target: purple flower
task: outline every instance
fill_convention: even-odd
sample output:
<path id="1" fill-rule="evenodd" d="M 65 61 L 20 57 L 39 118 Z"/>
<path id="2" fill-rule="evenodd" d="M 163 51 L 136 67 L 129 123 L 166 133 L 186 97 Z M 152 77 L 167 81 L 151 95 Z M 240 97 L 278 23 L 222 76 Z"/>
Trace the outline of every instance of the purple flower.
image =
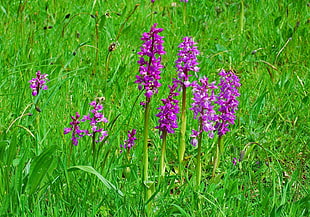
<path id="1" fill-rule="evenodd" d="M 176 62 L 176 66 L 178 74 L 178 79 L 180 80 L 176 80 L 178 83 L 183 84 L 187 87 L 190 86 L 189 77 L 192 76 L 189 72 L 195 72 L 195 73 L 199 71 L 199 67 L 197 67 L 198 63 L 197 60 L 197 56 L 200 53 L 196 46 L 195 46 L 197 43 L 193 41 L 194 40 L 190 37 L 184 37 L 182 40 L 184 41 L 177 47 L 182 48 L 180 49 L 178 55 L 179 57 Z"/>
<path id="2" fill-rule="evenodd" d="M 199 85 L 195 80 L 192 84 L 193 88 L 193 98 L 191 98 L 195 101 L 192 103 L 192 107 L 190 108 L 194 113 L 194 119 L 198 119 L 199 121 L 199 127 L 198 131 L 194 130 L 192 131 L 192 135 L 193 139 L 191 143 L 194 145 L 196 145 L 198 141 L 197 139 L 198 137 L 203 131 L 208 132 L 208 136 L 213 139 L 215 127 L 214 126 L 215 121 L 217 121 L 217 116 L 213 106 L 212 103 L 216 99 L 214 93 L 214 89 L 216 89 L 215 82 L 209 83 L 208 84 L 208 79 L 207 77 L 203 77 L 200 81 L 201 85 Z"/>
<path id="3" fill-rule="evenodd" d="M 189 1 L 187 0 L 180 0 L 180 2 L 183 2 L 187 3 Z"/>
<path id="4" fill-rule="evenodd" d="M 232 162 L 235 167 L 237 163 L 237 158 L 233 158 Z"/>
<path id="5" fill-rule="evenodd" d="M 120 147 L 121 148 L 127 149 L 128 151 L 135 145 L 135 141 L 137 138 L 135 137 L 136 133 L 136 129 L 132 129 L 132 131 L 128 131 L 128 135 L 127 133 L 128 139 L 124 141 L 124 144 L 121 144 Z M 122 153 L 122 150 L 121 151 Z"/>
<path id="6" fill-rule="evenodd" d="M 162 101 L 164 105 L 157 108 L 161 111 L 155 116 L 160 118 L 159 119 L 159 126 L 154 127 L 162 132 L 166 131 L 168 133 L 175 133 L 174 129 L 178 127 L 177 120 L 177 115 L 175 114 L 179 113 L 179 107 L 178 103 L 179 101 L 175 99 L 173 99 L 174 97 L 179 95 L 179 93 L 175 91 L 178 86 L 177 84 L 173 84 L 172 86 L 169 85 L 170 92 L 168 96 L 168 98 L 160 100 Z M 162 133 L 161 136 L 162 138 Z"/>
<path id="7" fill-rule="evenodd" d="M 241 159 L 233 158 L 232 162 L 235 167 L 237 163 L 237 162 L 241 162 Z"/>
<path id="8" fill-rule="evenodd" d="M 80 114 L 77 112 L 76 111 L 76 116 L 71 116 L 71 117 L 73 121 L 69 124 L 73 127 L 69 128 L 65 128 L 64 130 L 64 134 L 67 134 L 71 132 L 72 130 L 72 136 L 71 141 L 72 139 L 72 144 L 76 146 L 78 145 L 78 139 L 79 139 L 85 135 L 85 130 L 81 130 L 79 125 L 80 123 L 80 121 L 78 119 L 80 118 Z"/>
<path id="9" fill-rule="evenodd" d="M 137 75 L 135 83 L 139 83 L 138 88 L 139 90 L 143 89 L 146 91 L 145 96 L 149 99 L 158 92 L 158 88 L 162 85 L 159 83 L 161 71 L 160 70 L 164 67 L 161 63 L 161 55 L 165 54 L 163 43 L 163 37 L 157 34 L 164 30 L 161 28 L 156 28 L 157 24 L 156 22 L 151 28 L 150 32 L 144 32 L 141 39 L 144 43 L 141 48 L 141 51 L 137 54 L 141 56 L 138 62 L 140 66 L 139 69 L 140 75 Z"/>
<path id="10" fill-rule="evenodd" d="M 100 133 L 99 140 L 96 140 L 96 142 L 100 142 L 108 135 L 106 130 L 105 131 L 97 125 L 103 122 L 106 123 L 109 121 L 104 117 L 104 115 L 98 111 L 101 111 L 103 108 L 103 106 L 95 101 L 93 101 L 89 104 L 94 107 L 93 108 L 91 111 L 92 114 L 89 114 L 83 117 L 82 122 L 86 122 L 86 120 L 88 120 L 90 124 L 91 128 L 90 133 L 87 129 L 86 131 L 86 135 L 94 137 L 97 134 L 95 133 Z"/>
<path id="11" fill-rule="evenodd" d="M 220 92 L 216 99 L 215 103 L 219 105 L 220 106 L 218 110 L 220 114 L 218 116 L 218 120 L 215 126 L 216 130 L 218 131 L 218 135 L 221 136 L 227 133 L 229 130 L 228 128 L 229 124 L 234 124 L 235 118 L 236 118 L 235 113 L 238 108 L 238 106 L 239 102 L 235 98 L 240 96 L 240 94 L 237 88 L 241 86 L 238 76 L 232 71 L 231 70 L 227 72 L 223 70 L 218 74 L 222 77 L 218 86 L 220 87 Z"/>
<path id="12" fill-rule="evenodd" d="M 32 95 L 35 96 L 39 94 L 40 89 L 46 90 L 47 89 L 48 89 L 47 85 L 45 85 L 47 80 L 48 80 L 47 78 L 48 74 L 41 74 L 41 72 L 39 71 L 37 71 L 36 76 L 36 78 L 32 78 L 29 82 L 30 83 L 30 87 L 32 90 Z"/>

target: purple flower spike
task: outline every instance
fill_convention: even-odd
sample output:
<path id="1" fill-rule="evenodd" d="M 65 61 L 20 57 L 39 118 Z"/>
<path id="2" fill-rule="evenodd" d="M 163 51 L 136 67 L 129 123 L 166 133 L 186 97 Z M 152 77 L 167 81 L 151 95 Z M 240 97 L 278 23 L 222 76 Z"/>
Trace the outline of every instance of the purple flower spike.
<path id="1" fill-rule="evenodd" d="M 184 84 L 186 88 L 187 87 L 190 86 L 189 77 L 192 76 L 189 72 L 195 72 L 195 73 L 199 72 L 199 67 L 196 66 L 200 63 L 198 63 L 197 56 L 200 53 L 196 46 L 195 46 L 197 43 L 193 41 L 194 40 L 190 37 L 184 37 L 182 42 L 178 47 L 182 49 L 180 50 L 179 51 L 178 56 L 179 56 L 178 60 L 176 62 L 176 66 L 178 73 L 178 83 Z"/>
<path id="2" fill-rule="evenodd" d="M 71 132 L 72 130 L 72 136 L 71 141 L 72 139 L 72 144 L 76 146 L 78 145 L 78 139 L 79 139 L 85 135 L 85 130 L 81 130 L 79 125 L 80 123 L 80 121 L 78 119 L 80 118 L 80 114 L 77 112 L 76 111 L 76 116 L 71 116 L 71 117 L 73 121 L 69 124 L 73 127 L 69 128 L 65 128 L 64 130 L 64 134 L 67 134 Z"/>
<path id="3" fill-rule="evenodd" d="M 103 106 L 95 101 L 93 101 L 89 104 L 94 107 L 93 108 L 91 111 L 92 115 L 90 114 L 87 115 L 83 117 L 82 122 L 85 122 L 86 120 L 90 121 L 91 130 L 90 131 L 86 130 L 86 135 L 89 136 L 93 136 L 97 133 L 100 133 L 99 140 L 96 140 L 96 142 L 100 142 L 104 140 L 104 138 L 108 135 L 106 130 L 105 131 L 97 125 L 102 122 L 107 123 L 108 121 L 104 116 L 103 114 L 98 111 L 101 111 L 103 108 Z"/>
<path id="4" fill-rule="evenodd" d="M 179 113 L 179 107 L 178 103 L 179 101 L 175 99 L 173 99 L 174 97 L 179 95 L 179 94 L 176 90 L 178 86 L 177 84 L 173 84 L 172 86 L 169 86 L 170 92 L 168 96 L 168 98 L 160 100 L 162 101 L 164 105 L 157 108 L 161 111 L 155 116 L 159 117 L 159 126 L 154 127 L 162 132 L 166 131 L 168 133 L 175 133 L 174 129 L 178 127 L 177 120 L 177 115 L 175 114 Z M 162 139 L 162 135 L 161 133 L 161 137 Z"/>
<path id="5" fill-rule="evenodd" d="M 136 129 L 132 129 L 132 131 L 128 131 L 128 135 L 127 133 L 128 139 L 124 141 L 124 144 L 120 145 L 120 148 L 123 148 L 128 150 L 128 151 L 135 145 L 135 141 L 137 138 L 135 137 L 136 133 Z M 121 151 L 122 153 L 122 150 Z"/>
<path id="6" fill-rule="evenodd" d="M 47 85 L 45 85 L 47 80 L 48 80 L 47 78 L 48 74 L 41 74 L 41 72 L 39 71 L 37 71 L 36 76 L 36 78 L 32 78 L 29 82 L 30 83 L 30 87 L 32 90 L 32 95 L 35 96 L 39 94 L 40 89 L 46 90 L 48 89 Z"/>
<path id="7" fill-rule="evenodd" d="M 187 3 L 189 1 L 187 0 L 180 0 L 180 2 L 183 2 Z"/>
<path id="8" fill-rule="evenodd" d="M 193 98 L 194 102 L 192 103 L 192 107 L 190 108 L 194 113 L 194 119 L 198 119 L 200 124 L 199 125 L 199 131 L 193 130 L 192 133 L 191 137 L 195 138 L 190 142 L 195 146 L 198 142 L 197 138 L 203 131 L 208 132 L 208 136 L 213 139 L 215 127 L 214 126 L 215 120 L 216 122 L 218 118 L 214 109 L 212 102 L 215 101 L 214 89 L 218 88 L 216 87 L 214 82 L 210 83 L 208 83 L 208 78 L 204 77 L 200 80 L 201 85 L 199 85 L 195 80 L 192 85 L 193 87 Z"/>
<path id="9" fill-rule="evenodd" d="M 140 66 L 139 69 L 140 75 L 137 75 L 135 83 L 139 84 L 138 87 L 139 90 L 143 89 L 146 91 L 145 95 L 149 100 L 154 94 L 158 93 L 158 88 L 162 85 L 159 83 L 161 71 L 160 70 L 164 67 L 161 63 L 161 55 L 165 54 L 163 43 L 163 37 L 157 34 L 164 30 L 161 28 L 156 28 L 157 24 L 156 22 L 151 28 L 150 32 L 144 32 L 141 39 L 144 43 L 141 48 L 141 51 L 137 54 L 141 56 L 138 62 Z"/>
<path id="10" fill-rule="evenodd" d="M 219 84 L 220 90 L 221 91 L 217 97 L 215 103 L 219 105 L 220 106 L 218 110 L 220 114 L 218 116 L 218 120 L 215 126 L 216 130 L 218 131 L 218 135 L 221 136 L 227 133 L 229 130 L 228 128 L 229 124 L 234 124 L 235 118 L 236 118 L 235 113 L 238 108 L 238 106 L 239 102 L 235 99 L 240 96 L 240 93 L 239 93 L 237 88 L 241 86 L 238 76 L 232 71 L 231 70 L 227 72 L 223 70 L 218 74 L 222 77 Z"/>

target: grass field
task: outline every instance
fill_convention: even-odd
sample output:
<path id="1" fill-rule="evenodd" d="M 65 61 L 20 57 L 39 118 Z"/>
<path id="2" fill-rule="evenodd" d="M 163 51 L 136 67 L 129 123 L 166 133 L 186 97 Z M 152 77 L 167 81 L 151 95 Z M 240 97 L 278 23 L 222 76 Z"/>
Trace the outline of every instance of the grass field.
<path id="1" fill-rule="evenodd" d="M 310 3 L 302 0 L 201 1 L 191 0 L 187 3 L 176 0 L 134 1 L 116 0 L 72 1 L 38 0 L 10 1 L 0 0 L 0 7 L 0 212 L 2 216 L 292 216 L 309 216 L 310 199 L 309 190 L 310 101 L 309 97 L 310 83 L 309 45 Z M 200 186 L 195 186 L 197 148 L 190 144 L 190 131 L 198 126 L 191 111 L 187 109 L 186 148 L 184 166 L 179 168 L 178 152 L 180 129 L 176 129 L 176 133 L 167 136 L 166 165 L 165 178 L 159 182 L 159 167 L 162 141 L 157 129 L 158 119 L 155 115 L 162 98 L 166 98 L 169 91 L 167 87 L 177 75 L 175 64 L 180 43 L 185 36 L 192 36 L 201 52 L 198 58 L 200 70 L 197 77 L 207 76 L 211 81 L 219 79 L 218 73 L 220 69 L 233 69 L 240 78 L 239 103 L 235 124 L 230 126 L 230 131 L 223 138 L 224 149 L 214 177 L 212 172 L 217 140 L 204 136 L 202 140 L 202 176 Z M 134 81 L 139 73 L 138 52 L 143 43 L 140 39 L 144 32 L 148 32 L 155 22 L 163 30 L 165 54 L 162 58 L 161 86 L 151 102 L 148 143 L 149 180 L 153 182 L 151 198 L 144 198 L 145 188 L 141 178 L 143 153 L 144 108 L 139 103 L 146 99 Z M 64 128 L 70 127 L 71 116 L 78 112 L 82 115 L 88 114 L 91 108 L 89 104 L 97 97 L 104 97 L 102 112 L 109 121 L 102 126 L 110 135 L 96 145 L 95 157 L 91 137 L 80 138 L 78 146 L 73 146 L 69 134 L 64 135 Z M 47 90 L 41 90 L 38 96 L 32 96 L 29 82 L 38 70 L 48 75 Z M 136 144 L 129 152 L 120 152 L 120 146 L 127 137 L 127 130 L 137 129 Z M 187 108 L 191 104 L 192 92 L 187 90 Z M 243 158 L 234 165 L 233 158 Z M 191 80 L 197 79 L 194 75 Z"/>

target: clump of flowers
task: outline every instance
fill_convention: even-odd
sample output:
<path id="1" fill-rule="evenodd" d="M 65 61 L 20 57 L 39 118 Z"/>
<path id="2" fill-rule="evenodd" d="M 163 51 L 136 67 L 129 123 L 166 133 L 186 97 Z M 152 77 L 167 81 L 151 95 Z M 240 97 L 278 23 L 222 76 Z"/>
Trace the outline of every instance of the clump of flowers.
<path id="1" fill-rule="evenodd" d="M 228 132 L 229 130 L 228 128 L 229 124 L 234 124 L 235 118 L 236 118 L 235 114 L 238 107 L 239 102 L 235 99 L 240 96 L 240 94 L 237 88 L 241 87 L 240 81 L 237 75 L 231 70 L 230 69 L 227 73 L 224 69 L 222 70 L 221 70 L 219 74 L 221 77 L 220 82 L 218 85 L 220 89 L 220 92 L 216 99 L 215 103 L 219 105 L 220 106 L 218 110 L 219 113 L 217 122 L 215 126 L 215 128 L 217 131 L 219 136 L 222 136 Z"/>
<path id="2" fill-rule="evenodd" d="M 198 143 L 197 139 L 203 131 L 207 132 L 209 137 L 213 138 L 215 129 L 214 125 L 218 118 L 214 109 L 214 105 L 211 103 L 216 100 L 215 95 L 213 90 L 217 88 L 215 82 L 209 83 L 207 77 L 204 77 L 198 81 L 200 81 L 201 85 L 194 81 L 192 85 L 193 87 L 193 101 L 191 109 L 194 113 L 194 119 L 198 119 L 199 125 L 198 131 L 192 129 L 192 135 L 193 139 L 191 142 L 195 147 Z"/>
<path id="3" fill-rule="evenodd" d="M 135 137 L 136 133 L 136 129 L 132 129 L 131 132 L 129 129 L 127 136 L 128 136 L 127 140 L 124 141 L 124 144 L 122 144 L 121 143 L 120 148 L 124 148 L 124 149 L 129 151 L 135 144 L 135 140 L 138 138 Z M 121 151 L 122 153 L 122 150 Z"/>
<path id="4" fill-rule="evenodd" d="M 38 95 L 40 90 L 47 90 L 48 88 L 46 84 L 47 80 L 48 80 L 47 78 L 48 74 L 41 74 L 41 71 L 37 71 L 36 76 L 37 77 L 33 78 L 29 81 L 30 85 L 30 87 L 32 90 L 32 95 L 34 96 Z"/>
<path id="5" fill-rule="evenodd" d="M 197 43 L 193 41 L 192 37 L 184 37 L 182 40 L 184 41 L 177 47 L 181 48 L 179 51 L 178 55 L 179 57 L 176 61 L 176 66 L 178 74 L 178 79 L 180 79 L 175 81 L 181 84 L 182 84 L 186 87 L 190 86 L 189 77 L 192 76 L 189 72 L 195 72 L 195 73 L 199 72 L 198 62 L 197 57 L 200 53 L 196 45 Z"/>
<path id="6" fill-rule="evenodd" d="M 70 122 L 70 124 L 72 127 L 64 129 L 64 134 L 67 134 L 71 132 L 72 130 L 72 136 L 71 141 L 72 139 L 72 144 L 76 146 L 78 145 L 78 139 L 79 139 L 85 135 L 85 130 L 81 130 L 79 124 L 80 124 L 79 117 L 80 119 L 80 115 L 77 111 L 75 116 L 71 116 L 72 122 Z"/>
<path id="7" fill-rule="evenodd" d="M 99 126 L 98 125 L 103 122 L 104 123 L 108 123 L 108 121 L 100 111 L 103 109 L 103 106 L 99 103 L 94 100 L 88 105 L 90 105 L 94 108 L 91 111 L 92 114 L 85 115 L 81 121 L 84 122 L 89 121 L 91 128 L 91 129 L 89 132 L 87 129 L 86 134 L 88 136 L 95 137 L 95 136 L 98 132 L 100 135 L 98 140 L 94 140 L 97 142 L 100 142 L 104 140 L 104 138 L 108 135 L 106 130 L 105 132 L 104 129 Z"/>
<path id="8" fill-rule="evenodd" d="M 158 88 L 162 85 L 159 83 L 161 71 L 160 70 L 164 67 L 161 63 L 161 55 L 165 54 L 163 43 L 163 37 L 157 34 L 164 30 L 161 28 L 156 28 L 157 24 L 156 22 L 151 28 L 150 32 L 144 32 L 141 39 L 144 43 L 141 48 L 141 51 L 139 52 L 140 58 L 138 62 L 140 75 L 137 75 L 135 83 L 139 84 L 138 87 L 139 90 L 144 89 L 145 91 L 145 95 L 148 100 L 155 94 L 158 93 Z"/>
<path id="9" fill-rule="evenodd" d="M 67 134 L 72 131 L 72 137 L 71 139 L 73 143 L 73 145 L 78 145 L 78 140 L 80 137 L 87 136 L 91 136 L 93 140 L 93 144 L 95 142 L 102 142 L 107 135 L 107 131 L 103 131 L 105 130 L 99 126 L 97 126 L 101 123 L 107 123 L 108 121 L 100 111 L 104 108 L 103 107 L 99 102 L 93 101 L 89 104 L 94 107 L 91 111 L 91 114 L 85 115 L 79 122 L 80 114 L 77 112 L 75 117 L 71 115 L 71 117 L 73 121 L 69 124 L 73 127 L 69 128 L 65 128 L 64 130 L 64 134 Z M 85 121 L 89 121 L 91 128 L 90 130 L 84 130 L 86 129 L 81 130 L 79 124 L 82 122 L 87 122 Z M 95 139 L 97 134 L 99 132 L 99 136 L 98 140 Z"/>
<path id="10" fill-rule="evenodd" d="M 177 84 L 173 84 L 172 86 L 169 85 L 170 92 L 167 98 L 160 101 L 162 101 L 164 105 L 157 108 L 161 111 L 155 116 L 159 118 L 159 125 L 155 127 L 155 128 L 160 130 L 161 134 L 161 138 L 163 137 L 162 133 L 164 132 L 171 133 L 175 133 L 174 128 L 178 128 L 177 119 L 177 114 L 179 113 L 179 109 L 178 100 L 177 100 L 173 98 L 179 95 L 179 94 L 176 90 L 178 86 Z"/>

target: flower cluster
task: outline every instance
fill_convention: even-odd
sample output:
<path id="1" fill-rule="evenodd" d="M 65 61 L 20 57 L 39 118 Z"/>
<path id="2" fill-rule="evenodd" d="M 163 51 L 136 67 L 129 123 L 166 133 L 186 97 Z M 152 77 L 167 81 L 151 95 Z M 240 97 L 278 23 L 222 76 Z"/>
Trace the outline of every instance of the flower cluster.
<path id="1" fill-rule="evenodd" d="M 74 120 L 69 124 L 73 127 L 69 128 L 65 128 L 64 130 L 64 134 L 67 134 L 72 131 L 72 138 L 71 138 L 73 145 L 77 146 L 78 144 L 78 140 L 80 137 L 87 136 L 91 136 L 94 140 L 98 132 L 100 134 L 99 139 L 95 142 L 100 142 L 104 140 L 104 138 L 108 135 L 106 130 L 105 132 L 103 128 L 102 128 L 97 125 L 103 122 L 107 124 L 108 121 L 100 111 L 103 109 L 103 106 L 95 101 L 93 101 L 89 104 L 94 107 L 91 111 L 92 114 L 85 115 L 81 120 L 82 121 L 77 120 L 80 118 L 80 114 L 77 112 L 75 118 L 74 116 L 70 117 Z M 91 130 L 81 130 L 79 126 L 80 122 L 85 122 L 88 121 L 91 127 Z"/>
<path id="2" fill-rule="evenodd" d="M 80 114 L 77 112 L 76 111 L 76 116 L 71 116 L 71 117 L 73 121 L 69 124 L 73 127 L 69 128 L 65 128 L 64 130 L 64 134 L 67 134 L 71 132 L 72 130 L 72 136 L 71 141 L 72 139 L 72 144 L 76 146 L 78 145 L 78 139 L 84 136 L 86 132 L 85 130 L 81 130 L 79 125 L 80 123 L 80 121 L 78 119 L 80 118 Z"/>
<path id="3" fill-rule="evenodd" d="M 91 129 L 90 133 L 88 130 L 86 133 L 87 136 L 91 136 L 93 137 L 96 133 L 100 133 L 99 140 L 96 140 L 96 142 L 100 142 L 108 135 L 106 130 L 105 132 L 102 127 L 101 129 L 98 125 L 99 124 L 102 122 L 107 123 L 108 121 L 104 116 L 103 114 L 98 111 L 101 111 L 103 108 L 103 106 L 95 101 L 92 101 L 89 105 L 93 106 L 93 108 L 91 111 L 92 115 L 90 114 L 87 115 L 83 117 L 82 121 L 84 122 L 88 120 L 90 124 L 91 128 Z"/>
<path id="4" fill-rule="evenodd" d="M 214 126 L 214 122 L 218 119 L 212 103 L 216 100 L 214 92 L 214 89 L 216 89 L 215 82 L 209 83 L 207 77 L 203 77 L 200 81 L 201 85 L 199 85 L 195 80 L 192 84 L 193 88 L 193 101 L 191 109 L 194 113 L 194 119 L 198 119 L 200 124 L 199 125 L 198 131 L 192 129 L 192 135 L 193 139 L 191 143 L 196 146 L 198 142 L 197 138 L 203 131 L 208 132 L 208 136 L 213 139 L 215 127 Z"/>
<path id="5" fill-rule="evenodd" d="M 189 1 L 187 0 L 180 0 L 180 2 L 183 2 L 187 3 Z"/>
<path id="6" fill-rule="evenodd" d="M 138 86 L 139 90 L 144 88 L 146 92 L 145 91 L 145 96 L 149 99 L 158 92 L 158 88 L 162 85 L 159 83 L 161 70 L 164 67 L 161 63 L 161 55 L 165 54 L 163 43 L 163 37 L 157 34 L 164 30 L 161 28 L 156 28 L 157 24 L 156 22 L 151 28 L 150 32 L 144 32 L 141 39 L 144 43 L 141 48 L 141 51 L 137 53 L 140 55 L 140 59 L 138 60 L 139 68 L 140 75 L 137 74 L 135 83 L 139 84 Z"/>
<path id="7" fill-rule="evenodd" d="M 159 126 L 154 127 L 162 132 L 166 131 L 168 133 L 174 133 L 174 129 L 178 127 L 177 120 L 177 115 L 175 114 L 179 113 L 179 109 L 178 100 L 174 99 L 174 97 L 179 95 L 179 93 L 175 91 L 178 86 L 177 84 L 173 84 L 172 86 L 169 85 L 170 92 L 167 98 L 160 101 L 162 101 L 164 105 L 157 108 L 161 111 L 155 116 L 159 117 Z"/>
<path id="8" fill-rule="evenodd" d="M 195 46 L 197 43 L 193 41 L 194 40 L 190 37 L 185 37 L 182 39 L 183 41 L 178 47 L 182 49 L 178 51 L 180 52 L 178 54 L 179 57 L 176 62 L 176 66 L 178 74 L 178 82 L 185 85 L 185 87 L 186 87 L 190 86 L 189 77 L 193 75 L 188 74 L 191 71 L 195 72 L 195 73 L 199 71 L 199 67 L 197 67 L 198 63 L 197 59 L 197 55 L 200 53 L 196 46 Z"/>
<path id="9" fill-rule="evenodd" d="M 37 71 L 36 76 L 36 78 L 32 78 L 29 82 L 30 83 L 30 87 L 32 90 L 32 95 L 35 96 L 39 94 L 40 89 L 44 90 L 48 89 L 47 85 L 46 84 L 48 74 L 41 74 L 41 72 L 39 71 Z"/>
<path id="10" fill-rule="evenodd" d="M 229 124 L 234 124 L 235 118 L 236 118 L 235 113 L 238 108 L 238 106 L 239 102 L 235 98 L 240 96 L 240 94 L 237 88 L 241 86 L 238 76 L 231 70 L 227 72 L 225 70 L 221 70 L 219 74 L 221 77 L 220 83 L 218 85 L 220 89 L 220 92 L 216 99 L 215 103 L 219 105 L 220 106 L 218 110 L 219 114 L 218 116 L 218 120 L 215 126 L 219 136 L 226 134 L 229 130 L 228 128 Z"/>
<path id="11" fill-rule="evenodd" d="M 120 147 L 121 148 L 127 149 L 128 151 L 135 145 L 135 141 L 137 138 L 135 137 L 136 133 L 136 129 L 132 129 L 132 131 L 128 131 L 127 137 L 128 136 L 127 140 L 124 141 L 124 144 L 121 144 Z M 121 151 L 122 153 L 122 150 Z"/>

